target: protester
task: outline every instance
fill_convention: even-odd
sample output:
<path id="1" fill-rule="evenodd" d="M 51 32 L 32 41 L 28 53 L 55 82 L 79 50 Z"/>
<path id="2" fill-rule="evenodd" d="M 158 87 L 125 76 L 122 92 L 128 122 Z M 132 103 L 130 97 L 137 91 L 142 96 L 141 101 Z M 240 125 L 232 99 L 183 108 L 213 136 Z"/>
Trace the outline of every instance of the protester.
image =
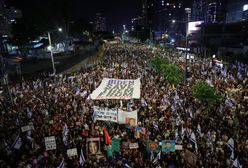
<path id="1" fill-rule="evenodd" d="M 75 168 L 79 166 L 86 167 L 190 167 L 194 164 L 198 167 L 230 167 L 234 164 L 240 163 L 244 167 L 248 167 L 248 114 L 247 92 L 248 86 L 248 73 L 247 65 L 237 62 L 220 68 L 215 65 L 211 65 L 211 60 L 198 58 L 190 66 L 192 79 L 186 84 L 180 84 L 173 89 L 160 74 L 156 73 L 148 64 L 148 60 L 159 54 L 184 68 L 184 63 L 177 51 L 165 51 L 144 45 L 136 44 L 112 44 L 107 46 L 108 50 L 103 61 L 93 66 L 83 68 L 79 73 L 59 75 L 53 78 L 49 77 L 38 77 L 33 80 L 25 80 L 10 87 L 14 102 L 14 107 L 8 107 L 7 111 L 3 109 L 4 105 L 0 104 L 1 112 L 1 138 L 5 151 L 1 153 L 1 167 L 57 167 L 62 166 Z M 141 79 L 141 94 L 140 99 L 126 100 L 92 100 L 89 95 L 97 88 L 104 77 L 119 79 Z M 94 121 L 94 113 L 93 106 L 113 108 L 119 108 L 125 111 L 131 111 L 138 110 L 138 125 L 134 126 L 135 120 L 131 118 L 129 126 L 112 122 Z M 200 79 L 206 81 L 217 89 L 218 94 L 223 95 L 223 100 L 208 111 L 193 97 L 191 88 L 195 81 Z M 161 143 L 158 150 L 152 151 L 147 149 L 147 142 L 155 142 L 159 144 L 165 140 L 175 140 L 177 145 L 182 145 L 183 149 L 161 153 Z M 56 149 L 46 151 L 45 137 L 54 136 L 56 141 Z M 87 151 L 87 143 L 89 138 L 100 138 L 100 154 L 94 155 L 89 155 L 98 152 L 97 143 L 88 148 L 92 151 Z M 113 152 L 113 138 L 120 140 L 120 149 Z M 67 157 L 67 149 L 77 148 L 77 156 Z M 195 163 L 191 163 L 186 159 L 189 155 L 197 158 Z M 138 142 L 138 148 L 129 149 L 128 144 Z M 23 132 L 20 128 L 25 126 L 33 129 Z M 106 130 L 109 138 L 106 144 Z M 167 143 L 168 149 L 172 146 Z"/>

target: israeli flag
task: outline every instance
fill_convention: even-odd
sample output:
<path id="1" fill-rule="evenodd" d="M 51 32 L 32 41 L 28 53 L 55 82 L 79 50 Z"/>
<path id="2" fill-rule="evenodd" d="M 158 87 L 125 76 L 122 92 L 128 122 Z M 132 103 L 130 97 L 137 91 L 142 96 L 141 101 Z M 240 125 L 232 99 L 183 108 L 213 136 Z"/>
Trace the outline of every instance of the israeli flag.
<path id="1" fill-rule="evenodd" d="M 63 159 L 60 164 L 57 168 L 64 168 L 64 159 Z"/>
<path id="2" fill-rule="evenodd" d="M 233 167 L 238 168 L 242 168 L 242 167 L 239 162 L 237 158 L 236 158 L 233 164 Z"/>
<path id="3" fill-rule="evenodd" d="M 232 151 L 230 158 L 231 161 L 234 161 L 234 151 Z"/>
<path id="4" fill-rule="evenodd" d="M 195 144 L 195 148 L 196 152 L 198 152 L 198 148 L 195 134 L 193 133 L 195 132 L 192 132 L 190 138 L 191 141 Z"/>
<path id="5" fill-rule="evenodd" d="M 197 131 L 200 135 L 201 133 L 201 128 L 199 123 L 197 126 Z"/>
<path id="6" fill-rule="evenodd" d="M 67 146 L 68 144 L 67 140 L 67 136 L 69 132 L 69 130 L 67 125 L 65 122 L 65 125 L 64 125 L 62 134 L 63 138 L 64 145 Z"/>
<path id="7" fill-rule="evenodd" d="M 227 145 L 233 152 L 234 148 L 234 140 L 231 138 L 230 138 L 227 143 Z"/>
<path id="8" fill-rule="evenodd" d="M 154 129 L 158 129 L 159 128 L 158 124 L 154 121 L 153 120 L 153 125 Z"/>
<path id="9" fill-rule="evenodd" d="M 95 124 L 96 118 L 95 120 L 96 114 L 96 112 L 94 110 L 92 114 L 92 119 Z"/>
<path id="10" fill-rule="evenodd" d="M 13 148 L 19 150 L 22 144 L 22 141 L 20 136 L 18 135 L 13 144 L 12 145 Z"/>
<path id="11" fill-rule="evenodd" d="M 175 136 L 175 141 L 178 142 L 180 138 L 178 133 L 178 129 L 176 129 Z"/>
<path id="12" fill-rule="evenodd" d="M 65 123 L 64 127 L 63 128 L 63 135 L 66 136 L 68 135 L 69 131 L 67 124 Z"/>
<path id="13" fill-rule="evenodd" d="M 184 138 L 185 134 L 185 130 L 182 125 L 181 133 L 182 141 Z"/>
<path id="14" fill-rule="evenodd" d="M 153 162 L 153 164 L 157 164 L 158 162 L 161 158 L 161 150 L 157 155 Z"/>
<path id="15" fill-rule="evenodd" d="M 132 168 L 126 163 L 125 163 L 124 168 Z"/>
<path id="16" fill-rule="evenodd" d="M 209 143 L 210 141 L 211 143 L 212 139 L 210 131 L 208 131 L 206 137 Z"/>
<path id="17" fill-rule="evenodd" d="M 176 119 L 176 126 L 179 126 L 181 121 L 180 116 L 179 118 L 179 114 Z"/>
<path id="18" fill-rule="evenodd" d="M 85 162 L 85 159 L 82 148 L 81 150 L 80 159 L 79 160 L 80 166 L 83 166 Z"/>
<path id="19" fill-rule="evenodd" d="M 155 153 L 151 152 L 150 159 L 150 161 L 154 160 L 154 154 Z"/>
<path id="20" fill-rule="evenodd" d="M 148 106 L 148 105 L 145 99 L 142 97 L 141 100 L 141 106 L 144 107 Z"/>
<path id="21" fill-rule="evenodd" d="M 32 117 L 32 110 L 28 109 L 30 108 L 28 106 L 26 110 L 27 110 L 27 117 L 30 118 Z"/>
<path id="22" fill-rule="evenodd" d="M 130 102 L 129 101 L 127 105 L 127 109 L 130 113 L 132 110 L 133 102 L 131 101 Z"/>

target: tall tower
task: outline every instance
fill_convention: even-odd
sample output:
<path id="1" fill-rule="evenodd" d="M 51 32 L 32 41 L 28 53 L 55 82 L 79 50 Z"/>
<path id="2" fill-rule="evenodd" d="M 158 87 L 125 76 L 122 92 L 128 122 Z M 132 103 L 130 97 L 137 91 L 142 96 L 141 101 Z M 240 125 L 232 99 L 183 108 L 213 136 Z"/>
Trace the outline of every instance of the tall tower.
<path id="1" fill-rule="evenodd" d="M 106 31 L 106 18 L 101 15 L 101 13 L 96 13 L 96 14 L 94 22 L 94 27 L 95 31 Z"/>
<path id="2" fill-rule="evenodd" d="M 192 21 L 205 21 L 207 18 L 207 6 L 208 2 L 207 4 L 206 0 L 195 0 L 193 1 L 192 12 Z"/>
<path id="3" fill-rule="evenodd" d="M 213 23 L 224 22 L 225 16 L 225 6 L 224 6 L 225 4 L 223 0 L 209 0 L 209 1 L 207 5 L 207 12 L 206 17 L 207 15 L 206 22 Z"/>

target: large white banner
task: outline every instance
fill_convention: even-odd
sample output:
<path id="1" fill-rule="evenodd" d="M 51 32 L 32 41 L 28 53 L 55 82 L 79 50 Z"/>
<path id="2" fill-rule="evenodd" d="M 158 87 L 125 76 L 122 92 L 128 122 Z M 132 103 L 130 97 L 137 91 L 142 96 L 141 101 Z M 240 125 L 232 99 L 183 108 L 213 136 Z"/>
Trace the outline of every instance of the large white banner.
<path id="1" fill-rule="evenodd" d="M 121 124 L 129 124 L 131 126 L 137 126 L 138 117 L 137 112 L 137 110 L 131 112 L 127 112 L 120 109 L 118 109 L 118 123 Z"/>
<path id="2" fill-rule="evenodd" d="M 55 136 L 51 136 L 49 137 L 45 137 L 45 144 L 46 150 L 52 150 L 56 149 L 56 143 Z"/>
<path id="3" fill-rule="evenodd" d="M 132 80 L 127 80 L 108 78 L 104 78 L 101 83 L 99 87 L 95 90 L 93 92 L 90 96 L 92 100 L 99 99 L 139 99 L 140 97 L 140 79 Z"/>
<path id="4" fill-rule="evenodd" d="M 94 120 L 108 121 L 117 122 L 118 112 L 117 114 L 117 109 L 111 109 L 105 108 L 94 106 Z"/>

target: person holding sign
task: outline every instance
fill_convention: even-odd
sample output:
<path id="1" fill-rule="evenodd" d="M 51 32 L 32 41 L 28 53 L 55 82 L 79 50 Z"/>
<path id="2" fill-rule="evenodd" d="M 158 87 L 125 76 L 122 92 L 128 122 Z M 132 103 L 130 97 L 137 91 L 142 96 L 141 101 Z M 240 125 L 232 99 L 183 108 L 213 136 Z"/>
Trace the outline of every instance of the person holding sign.
<path id="1" fill-rule="evenodd" d="M 99 151 L 98 141 L 89 141 L 88 144 L 88 152 L 90 155 L 94 155 L 100 152 Z"/>
<path id="2" fill-rule="evenodd" d="M 134 118 L 126 118 L 126 124 L 127 124 L 131 127 L 135 127 L 136 125 L 136 119 Z"/>

